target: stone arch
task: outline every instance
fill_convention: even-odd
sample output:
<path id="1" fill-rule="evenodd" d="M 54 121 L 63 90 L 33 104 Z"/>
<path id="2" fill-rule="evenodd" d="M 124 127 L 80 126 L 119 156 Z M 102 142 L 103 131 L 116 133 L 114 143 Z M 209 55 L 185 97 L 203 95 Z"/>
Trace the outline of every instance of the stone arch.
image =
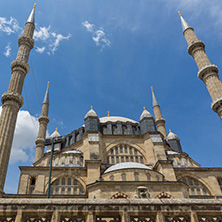
<path id="1" fill-rule="evenodd" d="M 124 144 L 131 146 L 132 146 L 138 150 L 144 155 L 146 153 L 145 149 L 140 146 L 139 144 L 130 142 L 128 140 L 124 140 L 122 139 L 120 140 L 116 140 L 108 145 L 105 150 L 106 150 L 106 154 L 108 153 L 111 148 L 117 145 Z"/>
<path id="2" fill-rule="evenodd" d="M 65 185 L 67 189 L 70 187 L 72 189 L 75 187 L 78 187 L 78 189 L 83 189 L 85 195 L 86 191 L 86 187 L 85 184 L 81 178 L 78 178 L 67 175 L 62 175 L 64 176 L 56 177 L 52 178 L 50 187 L 55 186 L 56 181 L 61 181 L 64 177 L 65 179 L 65 183 L 67 183 L 66 185 Z M 45 185 L 45 193 L 47 193 L 48 189 L 48 181 Z M 68 184 L 68 180 L 69 178 L 71 179 L 71 183 L 70 186 Z M 77 182 L 77 184 L 74 184 L 74 180 L 78 181 Z M 63 185 L 59 183 L 58 186 L 62 187 Z M 66 193 L 65 195 L 67 195 Z M 71 193 L 70 195 L 72 195 Z M 74 193 L 73 195 L 75 195 Z"/>
<path id="3" fill-rule="evenodd" d="M 128 199 L 129 198 L 128 195 L 127 195 L 123 193 L 119 193 L 121 192 L 115 194 L 110 198 L 113 199 L 118 199 L 122 198 L 123 199 Z"/>
<path id="4" fill-rule="evenodd" d="M 199 176 L 188 173 L 184 173 L 183 175 L 179 175 L 177 178 L 178 181 L 182 181 L 180 180 L 185 177 L 189 177 L 198 181 L 204 185 L 202 186 L 205 186 L 209 192 L 211 196 L 213 193 L 213 191 L 210 185 L 206 182 L 200 177 Z"/>
<path id="5" fill-rule="evenodd" d="M 144 153 L 136 147 L 131 144 L 121 143 L 116 143 L 109 147 L 109 148 L 106 152 L 106 162 L 110 164 L 114 164 L 126 162 L 135 162 L 144 164 L 145 161 L 146 163 L 146 158 L 144 155 Z"/>
<path id="6" fill-rule="evenodd" d="M 211 193 L 207 186 L 205 186 L 204 182 L 203 184 L 201 180 L 196 178 L 193 176 L 189 175 L 189 176 L 184 175 L 182 176 L 181 176 L 179 180 L 182 182 L 183 182 L 189 186 L 189 195 L 206 196 L 210 196 L 211 194 Z"/>
<path id="7" fill-rule="evenodd" d="M 165 192 L 162 192 L 156 196 L 156 198 L 163 199 L 164 198 L 168 199 L 172 199 L 173 198 L 170 194 Z"/>

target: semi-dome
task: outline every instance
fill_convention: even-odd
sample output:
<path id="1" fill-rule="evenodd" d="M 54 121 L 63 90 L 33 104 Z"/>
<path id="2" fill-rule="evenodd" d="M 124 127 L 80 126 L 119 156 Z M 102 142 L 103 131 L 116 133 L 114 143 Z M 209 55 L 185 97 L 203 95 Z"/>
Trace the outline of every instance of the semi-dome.
<path id="1" fill-rule="evenodd" d="M 126 122 L 139 123 L 136 121 L 128 118 L 117 116 L 107 116 L 105 117 L 101 117 L 100 119 L 100 123 L 113 122 L 118 122 L 118 121 L 122 122 Z"/>
<path id="2" fill-rule="evenodd" d="M 175 140 L 173 139 L 179 140 L 179 137 L 175 134 L 172 132 L 171 133 L 171 129 L 167 137 L 167 140 Z"/>
<path id="3" fill-rule="evenodd" d="M 92 105 L 91 108 L 87 113 L 84 118 L 85 119 L 88 117 L 97 117 L 97 115 L 95 111 L 94 112 Z"/>
<path id="4" fill-rule="evenodd" d="M 107 169 L 106 170 L 104 173 L 108 173 L 114 171 L 126 169 L 142 169 L 151 170 L 151 168 L 150 168 L 144 164 L 133 162 L 126 162 L 124 163 L 119 163 L 112 166 Z"/>
<path id="5" fill-rule="evenodd" d="M 144 106 L 144 109 L 140 117 L 140 121 L 144 118 L 149 118 L 153 116 L 145 109 L 145 108 Z"/>

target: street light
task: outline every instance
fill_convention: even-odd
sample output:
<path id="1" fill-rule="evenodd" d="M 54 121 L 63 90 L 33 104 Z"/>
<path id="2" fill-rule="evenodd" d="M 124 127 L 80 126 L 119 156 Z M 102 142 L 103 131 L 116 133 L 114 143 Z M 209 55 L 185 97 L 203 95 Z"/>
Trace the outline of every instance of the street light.
<path id="1" fill-rule="evenodd" d="M 58 136 L 60 137 L 49 138 L 45 139 L 44 144 L 46 146 L 51 145 L 51 152 L 50 163 L 49 174 L 48 187 L 47 198 L 50 198 L 51 181 L 52 166 L 52 162 L 54 149 L 54 144 L 61 143 L 63 142 L 65 137 L 63 136 Z"/>

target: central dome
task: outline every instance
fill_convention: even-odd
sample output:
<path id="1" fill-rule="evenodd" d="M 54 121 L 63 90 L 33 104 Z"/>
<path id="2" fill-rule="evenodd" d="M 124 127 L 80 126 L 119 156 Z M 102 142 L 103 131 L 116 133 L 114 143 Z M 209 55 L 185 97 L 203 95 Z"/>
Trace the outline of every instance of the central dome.
<path id="1" fill-rule="evenodd" d="M 117 116 L 108 116 L 106 117 L 101 117 L 100 119 L 100 123 L 112 122 L 116 122 L 120 121 L 121 122 L 125 122 L 138 123 L 138 122 L 128 118 Z"/>
<path id="2" fill-rule="evenodd" d="M 126 162 L 124 163 L 119 163 L 112 166 L 107 169 L 106 169 L 104 173 L 106 173 L 119 170 L 126 169 L 142 169 L 151 170 L 151 168 L 150 168 L 144 164 L 133 162 Z"/>

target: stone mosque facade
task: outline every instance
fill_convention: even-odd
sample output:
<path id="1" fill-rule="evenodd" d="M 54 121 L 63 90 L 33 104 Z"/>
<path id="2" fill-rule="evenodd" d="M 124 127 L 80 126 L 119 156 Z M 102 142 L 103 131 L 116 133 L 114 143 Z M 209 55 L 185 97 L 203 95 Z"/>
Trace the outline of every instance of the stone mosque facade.
<path id="1" fill-rule="evenodd" d="M 171 131 L 166 135 L 165 120 L 162 115 L 160 106 L 152 88 L 154 118 L 145 108 L 138 121 L 123 117 L 115 116 L 98 117 L 92 106 L 84 118 L 84 125 L 66 135 L 60 135 L 57 129 L 50 137 L 46 138 L 47 125 L 49 121 L 48 115 L 49 105 L 49 86 L 48 84 L 42 107 L 42 111 L 39 120 L 39 132 L 36 141 L 36 153 L 34 162 L 32 166 L 20 166 L 20 177 L 17 194 L 5 194 L 3 191 L 18 110 L 23 105 L 23 99 L 21 95 L 24 79 L 29 70 L 28 61 L 29 53 L 34 45 L 33 39 L 35 11 L 34 7 L 25 26 L 23 35 L 19 37 L 19 49 L 16 60 L 11 63 L 12 75 L 8 90 L 2 97 L 3 107 L 0 122 L 0 222 L 19 222 L 23 221 L 34 222 L 128 222 L 222 222 L 222 168 L 203 168 L 182 150 L 179 137 Z M 211 64 L 205 52 L 205 46 L 203 42 L 197 39 L 194 30 L 179 13 L 181 20 L 184 35 L 188 44 L 188 53 L 193 56 L 199 69 L 198 76 L 205 84 L 212 99 L 211 108 L 222 118 L 222 85 L 218 75 L 218 69 L 216 65 Z"/>

